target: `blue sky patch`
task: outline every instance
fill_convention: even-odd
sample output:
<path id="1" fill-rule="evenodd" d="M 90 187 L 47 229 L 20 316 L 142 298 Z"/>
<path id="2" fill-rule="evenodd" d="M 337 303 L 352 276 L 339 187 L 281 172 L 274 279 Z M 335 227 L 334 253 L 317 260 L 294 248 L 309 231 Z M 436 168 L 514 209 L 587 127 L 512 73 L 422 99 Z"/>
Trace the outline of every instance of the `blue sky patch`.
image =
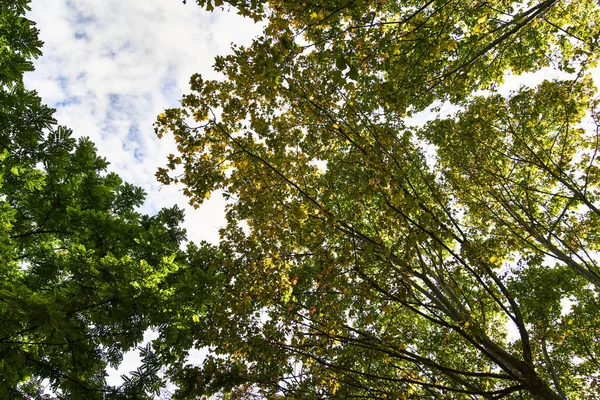
<path id="1" fill-rule="evenodd" d="M 142 147 L 139 145 L 140 137 L 140 132 L 138 123 L 133 123 L 129 128 L 127 137 L 125 141 L 127 147 L 132 147 L 136 161 L 141 162 L 144 160 L 145 154 Z"/>
<path id="2" fill-rule="evenodd" d="M 87 40 L 89 39 L 86 33 L 84 32 L 76 32 L 74 35 L 75 39 L 80 40 Z"/>
<path id="3" fill-rule="evenodd" d="M 177 68 L 174 64 L 170 64 L 166 75 L 160 82 L 161 93 L 167 98 L 171 98 L 176 97 L 180 93 L 176 93 L 175 90 L 177 87 L 177 82 L 175 78 L 177 77 Z"/>
<path id="4" fill-rule="evenodd" d="M 63 75 L 60 75 L 56 77 L 56 81 L 57 81 L 60 88 L 63 92 L 67 92 L 68 90 L 69 79 L 67 76 Z"/>
<path id="5" fill-rule="evenodd" d="M 55 109 L 56 108 L 66 107 L 71 105 L 80 104 L 81 102 L 79 98 L 75 96 L 71 96 L 61 101 L 56 102 L 52 105 Z"/>

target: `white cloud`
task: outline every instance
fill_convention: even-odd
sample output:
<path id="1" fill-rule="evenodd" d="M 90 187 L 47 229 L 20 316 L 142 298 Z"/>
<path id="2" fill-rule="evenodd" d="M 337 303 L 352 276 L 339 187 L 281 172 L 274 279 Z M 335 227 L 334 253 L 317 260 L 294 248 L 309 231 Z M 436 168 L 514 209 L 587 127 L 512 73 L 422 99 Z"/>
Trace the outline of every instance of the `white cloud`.
<path id="1" fill-rule="evenodd" d="M 211 67 L 215 55 L 229 53 L 230 43 L 248 44 L 263 28 L 231 12 L 208 13 L 191 2 L 185 6 L 179 1 L 149 0 L 145 1 L 103 0 L 66 1 L 62 0 L 34 0 L 28 17 L 37 23 L 44 46 L 44 56 L 35 63 L 37 71 L 26 75 L 26 85 L 37 90 L 45 102 L 57 109 L 56 117 L 60 123 L 73 129 L 76 136 L 88 136 L 95 142 L 100 154 L 111 162 L 110 168 L 127 181 L 143 187 L 149 193 L 144 212 L 153 212 L 162 207 L 177 204 L 184 207 L 187 203 L 177 187 L 161 187 L 154 178 L 156 168 L 165 164 L 167 154 L 175 152 L 174 143 L 168 138 L 159 141 L 154 135 L 152 125 L 157 115 L 165 108 L 176 106 L 181 95 L 189 91 L 189 77 L 196 71 L 210 78 L 216 77 Z M 215 196 L 200 209 L 194 210 L 186 205 L 186 226 L 190 240 L 217 241 L 217 229 L 223 225 L 223 202 L 219 196 Z"/>

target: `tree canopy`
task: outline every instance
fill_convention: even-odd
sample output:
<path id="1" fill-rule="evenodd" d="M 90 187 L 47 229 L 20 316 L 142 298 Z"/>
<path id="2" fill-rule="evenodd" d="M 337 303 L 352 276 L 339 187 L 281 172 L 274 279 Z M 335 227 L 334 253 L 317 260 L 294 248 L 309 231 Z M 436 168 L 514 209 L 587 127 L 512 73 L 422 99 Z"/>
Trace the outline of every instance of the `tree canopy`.
<path id="1" fill-rule="evenodd" d="M 176 207 L 163 209 L 153 216 L 143 215 L 136 210 L 144 201 L 144 190 L 125 182 L 115 173 L 107 172 L 108 162 L 96 153 L 93 143 L 84 138 L 76 140 L 68 128 L 57 125 L 51 109 L 42 103 L 36 92 L 24 89 L 23 72 L 33 70 L 32 59 L 39 56 L 41 43 L 34 23 L 23 16 L 28 7 L 28 0 L 0 1 L 0 346 L 0 399 L 40 398 L 46 388 L 60 398 L 142 398 L 159 390 L 163 383 L 156 375 L 158 368 L 145 365 L 119 388 L 106 385 L 106 367 L 119 365 L 125 352 L 139 345 L 146 329 L 169 330 L 168 318 L 174 312 L 185 313 L 185 305 L 195 304 L 195 311 L 201 308 L 203 292 L 179 300 L 175 282 L 178 276 L 190 276 L 192 267 L 196 289 L 203 287 L 202 269 L 197 260 L 205 247 L 192 245 L 184 252 L 180 247 L 185 239 L 185 231 L 179 227 L 183 217 L 183 211 Z M 147 362 L 153 360 L 153 353 L 148 348 L 143 354 Z"/>
<path id="2" fill-rule="evenodd" d="M 168 373 L 179 386 L 176 398 L 216 395 L 223 398 L 443 398 L 536 399 L 599 398 L 599 219 L 597 93 L 589 74 L 598 57 L 599 7 L 594 1 L 360 1 L 197 1 L 209 10 L 226 3 L 255 18 L 268 20 L 263 35 L 247 47 L 234 47 L 232 55 L 215 59 L 215 68 L 225 78 L 207 81 L 195 74 L 180 106 L 158 115 L 157 135 L 173 134 L 180 150 L 156 174 L 161 183 L 182 183 L 191 203 L 198 206 L 216 190 L 228 197 L 227 226 L 222 228 L 214 300 L 201 321 L 183 320 L 194 346 L 214 350 L 201 365 L 173 365 Z M 497 91 L 507 75 L 538 72 L 546 66 L 566 72 L 564 80 L 547 80 L 534 87 L 515 88 L 508 96 Z M 446 103 L 458 110 L 449 116 L 437 116 L 415 126 L 407 120 L 426 108 L 434 113 Z"/>
<path id="3" fill-rule="evenodd" d="M 233 47 L 233 54 L 215 59 L 215 68 L 224 78 L 209 81 L 196 74 L 180 105 L 157 116 L 156 134 L 174 136 L 179 149 L 156 174 L 163 184 L 179 183 L 196 208 L 216 191 L 228 198 L 227 221 L 218 246 L 186 244 L 182 210 L 173 206 L 150 216 L 138 212 L 146 193 L 112 173 L 89 139 L 74 139 L 71 130 L 58 124 L 36 93 L 24 88 L 22 77 L 41 53 L 35 24 L 24 17 L 28 0 L 0 0 L 0 392 L 1 398 L 40 398 L 47 381 L 58 398 L 136 399 L 156 397 L 169 381 L 177 385 L 173 398 L 214 398 L 537 399 L 600 399 L 600 265 L 600 194 L 598 96 L 590 73 L 598 59 L 599 5 L 592 1 L 467 1 L 458 0 L 378 1 L 196 0 L 206 10 L 228 6 L 267 25 L 262 35 L 247 47 Z M 159 337 L 142 350 L 143 364 L 119 388 L 106 385 L 106 367 L 120 364 L 124 352 L 136 348 L 149 328 Z M 542 72 L 551 69 L 562 71 L 562 78 L 505 91 L 501 85 L 509 75 Z M 188 361 L 193 348 L 209 352 L 200 364 Z M 441 115 L 446 104 L 454 111 Z"/>

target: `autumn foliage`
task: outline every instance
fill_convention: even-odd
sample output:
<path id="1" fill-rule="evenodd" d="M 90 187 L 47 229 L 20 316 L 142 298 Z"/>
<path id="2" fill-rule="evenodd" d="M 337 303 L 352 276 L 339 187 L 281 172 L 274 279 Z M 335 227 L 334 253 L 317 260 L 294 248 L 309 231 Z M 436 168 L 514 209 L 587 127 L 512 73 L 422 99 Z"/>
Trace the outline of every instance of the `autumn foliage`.
<path id="1" fill-rule="evenodd" d="M 193 335 L 195 346 L 207 346 L 214 351 L 203 364 L 172 370 L 182 397 L 206 394 L 230 398 L 533 398 L 537 399 L 596 398 L 598 391 L 598 207 L 598 142 L 596 90 L 588 72 L 597 62 L 598 6 L 593 2 L 577 2 L 353 1 L 270 1 L 263 35 L 247 47 L 234 47 L 232 55 L 216 59 L 214 68 L 226 77 L 213 82 L 193 75 L 190 94 L 184 96 L 179 108 L 167 110 L 156 122 L 158 135 L 173 134 L 180 151 L 157 174 L 159 181 L 182 183 L 191 203 L 199 206 L 207 195 L 220 190 L 229 201 L 226 227 L 221 231 L 218 297 Z M 502 83 L 509 74 L 535 73 L 545 68 L 563 72 L 563 80 L 547 80 L 530 87 L 515 87 L 509 94 Z M 438 114 L 441 108 L 455 110 L 449 115 Z"/>

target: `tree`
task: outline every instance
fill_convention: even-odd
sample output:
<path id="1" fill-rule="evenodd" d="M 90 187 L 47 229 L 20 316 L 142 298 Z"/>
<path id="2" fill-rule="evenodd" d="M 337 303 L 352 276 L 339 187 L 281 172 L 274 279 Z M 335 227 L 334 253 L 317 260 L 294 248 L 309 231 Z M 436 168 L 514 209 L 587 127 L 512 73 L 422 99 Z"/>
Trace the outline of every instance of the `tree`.
<path id="1" fill-rule="evenodd" d="M 56 125 L 52 109 L 43 105 L 36 92 L 24 89 L 22 73 L 33 69 L 31 59 L 40 55 L 40 45 L 34 23 L 23 17 L 29 1 L 0 1 L 0 274 L 0 398 L 39 398 L 48 382 L 57 397 L 65 398 L 147 398 L 147 394 L 158 391 L 163 383 L 156 375 L 157 368 L 142 368 L 120 388 L 108 387 L 105 381 L 107 366 L 120 364 L 124 351 L 135 349 L 147 329 L 169 330 L 170 313 L 179 311 L 173 305 L 194 303 L 198 310 L 206 294 L 199 294 L 182 302 L 175 290 L 177 277 L 194 274 L 196 287 L 202 286 L 202 271 L 193 269 L 199 265 L 188 261 L 197 258 L 203 247 L 190 246 L 186 253 L 179 247 L 185 239 L 185 231 L 179 227 L 184 213 L 177 207 L 162 209 L 155 216 L 142 215 L 136 209 L 143 204 L 145 194 L 142 189 L 122 181 L 116 173 L 106 173 L 108 162 L 97 154 L 94 145 L 86 138 L 75 140 L 70 129 Z M 155 360 L 147 348 L 144 354 L 147 360 Z"/>
<path id="2" fill-rule="evenodd" d="M 265 33 L 247 48 L 235 47 L 233 55 L 216 59 L 215 69 L 226 76 L 222 81 L 204 81 L 198 74 L 191 78 L 192 93 L 183 97 L 181 105 L 158 116 L 157 135 L 173 133 L 180 149 L 156 175 L 164 183 L 182 182 L 192 204 L 198 205 L 215 190 L 223 190 L 229 201 L 227 227 L 221 232 L 218 298 L 201 322 L 202 329 L 190 330 L 195 346 L 207 346 L 215 351 L 202 364 L 171 368 L 171 375 L 180 385 L 180 398 L 217 394 L 227 398 L 329 398 L 598 398 L 598 314 L 597 143 L 595 90 L 585 71 L 597 61 L 598 6 L 590 2 L 489 3 L 440 2 L 305 2 L 271 1 Z M 534 72 L 549 64 L 573 73 L 571 81 L 546 81 L 536 88 L 522 88 L 505 98 L 494 91 L 507 73 Z M 406 117 L 442 101 L 455 102 L 461 111 L 447 119 L 438 118 L 416 129 L 406 125 Z"/>

